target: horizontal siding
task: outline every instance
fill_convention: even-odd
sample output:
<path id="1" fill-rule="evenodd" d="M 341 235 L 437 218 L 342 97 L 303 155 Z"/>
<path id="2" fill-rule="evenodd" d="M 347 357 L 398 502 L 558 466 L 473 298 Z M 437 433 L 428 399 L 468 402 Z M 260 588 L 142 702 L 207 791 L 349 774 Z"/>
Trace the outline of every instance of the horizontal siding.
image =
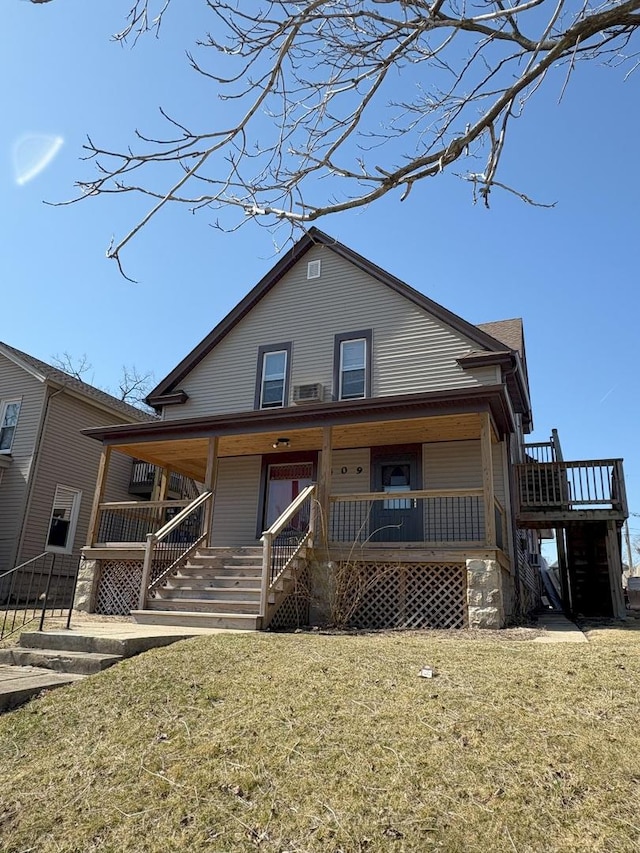
<path id="1" fill-rule="evenodd" d="M 292 342 L 291 393 L 295 385 L 319 382 L 325 387 L 325 399 L 331 399 L 332 389 L 334 338 L 335 334 L 373 329 L 373 363 L 372 394 L 381 396 L 475 386 L 495 382 L 495 368 L 462 369 L 455 359 L 475 348 L 471 341 L 431 316 L 407 299 L 321 245 L 312 249 L 190 373 L 180 384 L 190 397 L 186 404 L 166 408 L 164 415 L 166 419 L 251 410 L 254 404 L 258 349 L 262 345 Z M 322 276 L 318 279 L 306 280 L 307 262 L 314 259 L 322 260 Z"/>
<path id="2" fill-rule="evenodd" d="M 354 494 L 370 492 L 370 450 L 366 448 L 356 448 L 358 449 L 335 450 L 332 455 L 332 471 L 331 494 L 340 495 Z"/>
<path id="3" fill-rule="evenodd" d="M 7 570 L 17 563 L 16 555 L 22 520 L 26 503 L 34 449 L 37 439 L 45 395 L 45 385 L 0 353 L 0 402 L 21 399 L 21 406 L 11 452 L 11 464 L 4 470 L 0 487 L 0 571 Z"/>
<path id="4" fill-rule="evenodd" d="M 257 540 L 256 533 L 262 457 L 258 456 L 222 458 L 219 461 L 212 535 L 212 545 L 217 546 L 255 544 Z"/>
<path id="5" fill-rule="evenodd" d="M 20 556 L 22 560 L 31 558 L 45 550 L 53 501 L 57 484 L 82 491 L 78 521 L 74 542 L 74 552 L 79 550 L 86 542 L 89 522 L 102 446 L 99 442 L 81 435 L 80 429 L 103 426 L 105 422 L 118 423 L 126 422 L 64 392 L 51 398 L 41 450 L 34 483 Z M 132 459 L 114 451 L 111 458 L 104 500 L 131 500 L 128 490 Z"/>

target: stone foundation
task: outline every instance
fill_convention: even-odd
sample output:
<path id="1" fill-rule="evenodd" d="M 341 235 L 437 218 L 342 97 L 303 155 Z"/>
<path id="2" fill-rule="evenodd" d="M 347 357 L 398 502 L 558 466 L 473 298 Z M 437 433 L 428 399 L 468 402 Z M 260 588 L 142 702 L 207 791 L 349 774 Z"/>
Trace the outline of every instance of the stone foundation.
<path id="1" fill-rule="evenodd" d="M 95 592 L 100 566 L 100 561 L 87 559 L 83 557 L 80 562 L 73 609 L 84 612 L 91 613 L 94 609 Z"/>
<path id="2" fill-rule="evenodd" d="M 503 600 L 502 577 L 502 570 L 500 564 L 494 560 L 471 559 L 466 561 L 467 573 L 467 596 L 469 628 L 478 628 L 496 629 L 504 627 L 505 622 L 505 612 Z"/>

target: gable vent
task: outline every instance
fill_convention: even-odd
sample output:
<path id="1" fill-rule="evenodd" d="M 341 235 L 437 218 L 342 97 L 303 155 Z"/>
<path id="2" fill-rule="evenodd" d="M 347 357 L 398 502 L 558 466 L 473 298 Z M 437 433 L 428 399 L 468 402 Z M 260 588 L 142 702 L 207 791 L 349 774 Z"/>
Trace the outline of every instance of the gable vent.
<path id="1" fill-rule="evenodd" d="M 300 404 L 312 402 L 321 402 L 323 398 L 323 387 L 321 383 L 311 383 L 295 386 L 294 387 L 293 400 L 295 404 Z"/>
<path id="2" fill-rule="evenodd" d="M 321 260 L 319 259 L 308 262 L 307 269 L 307 279 L 315 279 L 320 277 L 321 273 Z"/>

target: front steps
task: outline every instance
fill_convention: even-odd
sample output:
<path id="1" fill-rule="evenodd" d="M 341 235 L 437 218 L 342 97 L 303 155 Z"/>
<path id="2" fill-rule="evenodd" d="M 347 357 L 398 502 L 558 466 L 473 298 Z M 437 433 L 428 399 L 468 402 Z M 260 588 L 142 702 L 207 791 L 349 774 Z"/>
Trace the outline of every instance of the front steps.
<path id="1" fill-rule="evenodd" d="M 118 623 L 109 626 L 106 622 L 98 622 L 92 626 L 44 631 L 22 631 L 18 646 L 0 649 L 0 713 L 17 707 L 41 692 L 63 686 L 100 672 L 124 659 L 155 648 L 159 648 L 205 632 L 192 625 L 195 630 L 181 630 L 175 627 L 154 629 L 135 626 L 130 623 Z"/>
<path id="2" fill-rule="evenodd" d="M 148 598 L 145 611 L 131 611 L 131 616 L 138 624 L 162 625 L 243 630 L 257 630 L 261 627 L 260 604 L 263 550 L 261 546 L 199 548 L 179 570 L 167 578 L 163 584 L 155 589 Z"/>

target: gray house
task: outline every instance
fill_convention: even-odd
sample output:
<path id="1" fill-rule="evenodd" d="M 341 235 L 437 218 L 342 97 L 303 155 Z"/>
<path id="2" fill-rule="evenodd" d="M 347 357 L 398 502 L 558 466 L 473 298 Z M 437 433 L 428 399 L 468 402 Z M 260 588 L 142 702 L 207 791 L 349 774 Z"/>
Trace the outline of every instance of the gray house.
<path id="1" fill-rule="evenodd" d="M 0 343 L 0 574 L 47 552 L 63 555 L 78 555 L 86 541 L 101 449 L 92 441 L 81 434 L 80 430 L 104 424 L 141 424 L 153 417 L 104 392 L 4 343 Z M 130 498 L 129 490 L 132 472 L 132 460 L 124 455 L 115 454 L 108 495 L 114 499 Z"/>
<path id="2" fill-rule="evenodd" d="M 620 612 L 618 527 L 626 511 L 621 460 L 565 463 L 557 441 L 527 444 L 532 420 L 522 322 L 515 319 L 472 325 L 317 229 L 311 229 L 147 397 L 161 414 L 161 420 L 85 431 L 104 446 L 77 605 L 103 613 L 133 613 L 137 620 L 260 628 L 336 618 L 361 627 L 498 626 L 538 603 L 538 530 L 574 528 L 584 567 L 571 578 L 565 569 L 568 608 L 587 600 L 580 591 L 597 577 L 595 602 L 608 590 L 608 611 Z M 141 524 L 140 508 L 114 505 L 105 498 L 118 452 L 137 458 L 202 482 L 206 490 L 167 523 Z M 604 564 L 593 562 L 590 551 L 609 555 Z M 591 524 L 589 535 L 578 536 L 580 524 Z"/>

